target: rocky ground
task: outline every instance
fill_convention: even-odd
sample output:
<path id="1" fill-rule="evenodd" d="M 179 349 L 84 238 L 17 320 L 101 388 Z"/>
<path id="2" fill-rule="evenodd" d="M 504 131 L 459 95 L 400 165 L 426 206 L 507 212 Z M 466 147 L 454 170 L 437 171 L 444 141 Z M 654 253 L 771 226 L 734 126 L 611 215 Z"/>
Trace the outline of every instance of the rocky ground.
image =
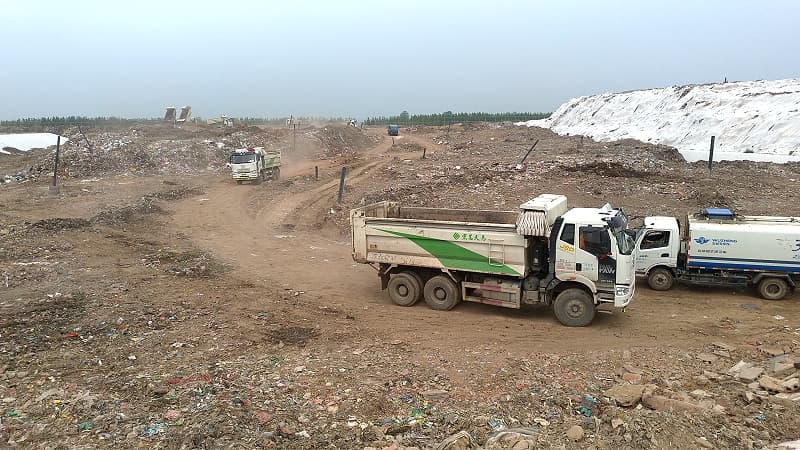
<path id="1" fill-rule="evenodd" d="M 723 162 L 710 173 L 703 164 L 686 165 L 673 149 L 630 141 L 608 144 L 510 125 L 476 125 L 404 130 L 394 144 L 381 131 L 337 126 L 299 131 L 295 138 L 286 130 L 236 129 L 225 133 L 209 128 L 174 130 L 157 127 L 87 131 L 93 154 L 77 137 L 65 151 L 62 192 L 51 194 L 44 176 L 25 175 L 0 187 L 0 447 L 21 448 L 517 448 L 769 448 L 800 437 L 798 294 L 782 302 L 766 302 L 745 291 L 682 288 L 657 294 L 641 284 L 629 312 L 604 315 L 586 329 L 568 329 L 555 323 L 546 310 L 505 311 L 482 305 L 463 305 L 449 313 L 391 305 L 368 268 L 353 266 L 347 245 L 346 210 L 355 205 L 389 198 L 415 205 L 510 209 L 541 192 L 564 193 L 576 207 L 610 202 L 634 215 L 681 214 L 708 206 L 728 206 L 749 214 L 800 215 L 800 166 Z M 284 180 L 238 187 L 225 176 L 224 158 L 228 148 L 256 143 L 284 149 L 287 168 Z M 49 155 L 42 152 L 0 159 L 0 173 L 20 173 L 33 162 L 48 169 Z M 350 168 L 343 206 L 334 202 L 339 169 L 345 162 Z M 519 159 L 538 141 L 522 166 Z"/>

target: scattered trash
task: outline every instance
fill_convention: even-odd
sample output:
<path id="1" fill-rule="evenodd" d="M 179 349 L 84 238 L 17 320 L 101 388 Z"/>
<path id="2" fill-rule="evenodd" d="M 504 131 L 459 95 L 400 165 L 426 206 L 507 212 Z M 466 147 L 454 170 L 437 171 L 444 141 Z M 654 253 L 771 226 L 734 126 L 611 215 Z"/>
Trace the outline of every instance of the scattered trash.
<path id="1" fill-rule="evenodd" d="M 143 437 L 152 437 L 164 432 L 165 432 L 165 424 L 161 423 L 155 423 L 149 425 L 142 429 L 140 436 Z"/>

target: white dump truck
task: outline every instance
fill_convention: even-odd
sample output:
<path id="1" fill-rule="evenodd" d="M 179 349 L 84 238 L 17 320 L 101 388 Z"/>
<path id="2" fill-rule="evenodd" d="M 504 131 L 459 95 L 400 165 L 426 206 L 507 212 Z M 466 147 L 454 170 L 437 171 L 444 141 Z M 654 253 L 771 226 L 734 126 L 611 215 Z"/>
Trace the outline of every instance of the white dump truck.
<path id="1" fill-rule="evenodd" d="M 634 240 L 626 231 L 627 219 L 622 210 L 609 207 L 567 209 L 566 196 L 544 194 L 520 206 L 520 211 L 492 211 L 405 207 L 395 202 L 382 202 L 352 210 L 350 214 L 353 237 L 353 257 L 356 262 L 369 264 L 376 268 L 384 289 L 388 289 L 391 300 L 400 306 L 411 306 L 422 298 L 435 310 L 450 310 L 463 300 L 519 309 L 524 304 L 553 305 L 555 315 L 562 324 L 569 326 L 587 326 L 594 319 L 597 306 L 606 304 L 624 308 L 631 302 L 635 287 Z"/>
<path id="2" fill-rule="evenodd" d="M 800 217 L 740 216 L 728 209 L 718 208 L 706 208 L 703 212 L 687 216 L 683 227 L 675 217 L 647 217 L 637 235 L 636 265 L 638 274 L 646 276 L 650 287 L 661 292 L 670 289 L 677 280 L 693 284 L 727 286 L 755 286 L 763 299 L 776 300 L 784 298 L 800 283 Z"/>
<path id="3" fill-rule="evenodd" d="M 231 168 L 232 178 L 239 184 L 245 181 L 264 181 L 268 179 L 278 179 L 280 174 L 281 156 L 280 151 L 265 151 L 263 147 L 249 147 L 235 150 L 230 154 L 228 165 Z"/>

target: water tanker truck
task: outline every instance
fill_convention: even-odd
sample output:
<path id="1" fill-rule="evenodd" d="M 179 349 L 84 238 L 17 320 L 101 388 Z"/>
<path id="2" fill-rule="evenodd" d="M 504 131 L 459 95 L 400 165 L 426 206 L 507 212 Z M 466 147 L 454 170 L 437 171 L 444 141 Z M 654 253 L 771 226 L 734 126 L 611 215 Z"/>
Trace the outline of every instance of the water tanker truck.
<path id="1" fill-rule="evenodd" d="M 350 212 L 354 261 L 374 266 L 391 300 L 397 305 L 410 306 L 422 299 L 434 310 L 450 310 L 463 301 L 482 303 L 511 308 L 520 308 L 526 304 L 552 305 L 556 318 L 565 326 L 586 326 L 592 322 L 599 306 L 608 304 L 622 309 L 629 304 L 634 293 L 635 263 L 632 253 L 635 244 L 631 235 L 626 232 L 627 218 L 621 209 L 614 209 L 607 205 L 601 208 L 567 208 L 566 197 L 559 195 L 544 194 L 520 206 L 520 211 L 496 211 L 406 207 L 396 202 L 386 201 L 355 209 Z"/>
<path id="2" fill-rule="evenodd" d="M 683 225 L 674 217 L 646 217 L 643 226 L 636 235 L 636 265 L 638 274 L 646 276 L 650 287 L 659 291 L 669 290 L 678 281 L 699 285 L 745 287 L 750 286 L 755 287 L 762 298 L 772 300 L 782 299 L 794 290 L 800 281 L 800 217 L 749 216 L 737 215 L 728 209 L 718 208 L 706 208 L 703 212 L 687 216 Z"/>

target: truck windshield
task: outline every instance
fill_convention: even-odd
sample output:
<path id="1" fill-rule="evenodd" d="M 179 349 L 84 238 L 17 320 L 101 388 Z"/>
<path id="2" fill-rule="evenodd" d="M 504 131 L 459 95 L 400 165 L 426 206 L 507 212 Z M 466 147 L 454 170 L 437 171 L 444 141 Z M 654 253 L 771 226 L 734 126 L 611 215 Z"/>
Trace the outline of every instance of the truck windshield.
<path id="1" fill-rule="evenodd" d="M 234 164 L 249 163 L 255 161 L 255 153 L 237 153 L 231 155 L 230 160 L 231 163 Z"/>
<path id="2" fill-rule="evenodd" d="M 616 240 L 618 245 L 619 253 L 625 255 L 631 255 L 635 246 L 635 242 L 632 236 L 624 230 L 615 233 Z"/>

